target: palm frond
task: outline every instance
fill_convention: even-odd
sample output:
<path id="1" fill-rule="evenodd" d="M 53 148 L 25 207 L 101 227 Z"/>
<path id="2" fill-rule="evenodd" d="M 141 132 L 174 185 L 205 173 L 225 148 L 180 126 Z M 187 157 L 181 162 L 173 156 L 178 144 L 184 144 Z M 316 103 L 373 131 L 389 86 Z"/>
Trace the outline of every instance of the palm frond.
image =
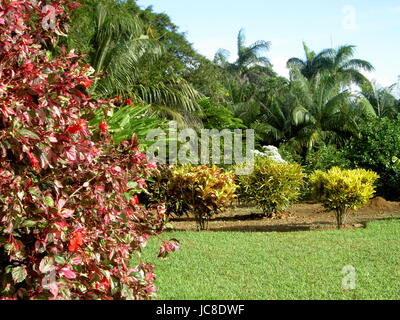
<path id="1" fill-rule="evenodd" d="M 303 68 L 306 66 L 306 63 L 302 60 L 298 58 L 292 58 L 287 61 L 287 67 L 290 68 L 296 67 Z"/>
<path id="2" fill-rule="evenodd" d="M 335 50 L 332 51 L 333 57 L 336 65 L 339 65 L 344 62 L 348 60 L 352 57 L 354 56 L 355 48 L 357 48 L 353 45 L 345 45 L 341 46 Z"/>
<path id="3" fill-rule="evenodd" d="M 375 69 L 371 63 L 365 60 L 357 59 L 353 59 L 343 63 L 342 68 L 347 69 L 351 68 L 356 69 L 361 69 L 370 72 L 375 70 Z"/>
<path id="4" fill-rule="evenodd" d="M 90 126 L 98 126 L 100 122 L 106 121 L 109 127 L 109 131 L 112 135 L 115 143 L 118 144 L 123 141 L 128 140 L 135 134 L 138 138 L 141 144 L 147 145 L 146 137 L 150 130 L 161 128 L 165 128 L 167 124 L 164 120 L 154 117 L 150 111 L 150 106 L 141 106 L 143 107 L 126 105 L 122 107 L 110 109 L 111 115 L 106 116 L 103 110 L 99 109 L 95 110 L 95 117 L 90 122 Z"/>
<path id="5" fill-rule="evenodd" d="M 216 53 L 214 57 L 214 63 L 218 64 L 218 65 L 223 67 L 227 66 L 230 55 L 230 52 L 227 50 L 223 49 L 219 49 Z"/>
<path id="6" fill-rule="evenodd" d="M 97 2 L 88 2 L 81 16 L 82 20 L 78 20 L 79 14 L 75 20 L 76 25 L 75 29 L 81 29 L 86 28 L 87 37 L 80 39 L 75 36 L 75 44 L 85 49 L 91 48 L 88 53 L 89 62 L 96 70 L 96 74 L 99 79 L 94 86 L 95 94 L 108 98 L 112 98 L 117 96 L 130 97 L 147 104 L 152 104 L 156 107 L 173 110 L 185 117 L 191 112 L 200 110 L 197 101 L 202 96 L 187 81 L 178 76 L 175 71 L 160 69 L 157 65 L 166 53 L 166 48 L 156 39 L 150 37 L 139 17 L 132 14 L 127 14 L 128 2 L 120 2 L 101 0 Z"/>

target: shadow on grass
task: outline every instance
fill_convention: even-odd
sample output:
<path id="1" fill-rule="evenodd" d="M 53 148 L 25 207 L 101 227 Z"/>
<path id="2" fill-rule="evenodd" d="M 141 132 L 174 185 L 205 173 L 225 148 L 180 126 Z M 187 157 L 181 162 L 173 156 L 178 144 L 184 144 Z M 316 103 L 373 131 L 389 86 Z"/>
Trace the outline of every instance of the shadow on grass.
<path id="1" fill-rule="evenodd" d="M 260 226 L 254 226 L 248 225 L 223 227 L 219 228 L 211 228 L 207 231 L 212 232 L 266 232 L 266 233 L 270 232 L 287 233 L 294 232 L 315 231 L 319 231 L 338 230 L 334 222 L 320 221 L 314 223 L 294 224 L 268 225 Z M 341 229 L 343 231 L 348 230 L 363 229 L 367 229 L 370 223 L 381 221 L 395 221 L 399 222 L 400 218 L 392 217 L 394 218 L 380 218 L 373 220 L 365 221 L 361 221 L 356 224 L 349 224 L 345 226 Z"/>
<path id="2" fill-rule="evenodd" d="M 268 233 L 272 232 L 285 233 L 295 232 L 314 231 L 319 231 L 338 230 L 335 221 L 314 221 L 310 223 L 305 222 L 303 223 L 293 223 L 293 222 L 264 225 L 244 225 L 217 227 L 210 226 L 210 228 L 203 232 L 237 232 L 250 233 L 255 232 Z M 369 224 L 378 221 L 400 221 L 400 217 L 389 217 L 389 218 L 363 219 L 349 223 L 341 229 L 342 231 L 347 230 L 364 229 L 368 228 Z M 245 221 L 268 220 L 265 216 L 258 214 L 252 214 L 248 215 L 244 215 L 229 217 L 223 217 L 213 219 L 209 221 Z M 185 232 L 192 232 L 197 230 L 190 228 L 176 228 L 172 230 L 165 230 L 168 232 L 172 231 Z M 196 220 L 192 218 L 179 218 L 177 221 L 193 222 Z"/>
<path id="3" fill-rule="evenodd" d="M 210 221 L 224 222 L 241 221 L 247 221 L 251 220 L 252 221 L 257 220 L 261 220 L 266 219 L 265 215 L 261 214 L 253 213 L 252 214 L 244 215 L 238 215 L 226 217 L 219 217 L 217 216 L 211 220 Z M 182 217 L 178 218 L 173 218 L 169 221 L 174 222 L 195 222 L 196 220 L 195 218 L 189 217 Z"/>
<path id="4" fill-rule="evenodd" d="M 284 224 L 262 225 L 240 225 L 236 226 L 216 227 L 211 227 L 207 230 L 205 232 L 261 232 L 269 233 L 272 232 L 286 233 L 293 232 L 314 231 L 321 230 L 335 229 L 335 225 L 333 223 L 322 221 L 316 223 L 322 227 L 315 228 L 315 223 L 290 223 Z M 169 231 L 176 231 L 181 232 L 194 231 L 196 230 L 181 228 L 177 228 L 172 230 L 166 230 Z"/>
<path id="5" fill-rule="evenodd" d="M 291 225 L 276 225 L 254 226 L 236 226 L 216 228 L 210 228 L 209 232 L 267 232 L 279 232 L 281 233 L 292 232 L 309 231 L 313 228 L 309 225 L 303 224 L 305 225 L 299 224 L 293 224 Z"/>

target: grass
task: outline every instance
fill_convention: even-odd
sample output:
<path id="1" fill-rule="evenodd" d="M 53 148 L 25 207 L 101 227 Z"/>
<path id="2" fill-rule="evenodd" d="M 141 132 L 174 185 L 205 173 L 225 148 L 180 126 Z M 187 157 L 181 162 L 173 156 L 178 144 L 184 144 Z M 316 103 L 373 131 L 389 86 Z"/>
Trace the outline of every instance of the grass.
<path id="1" fill-rule="evenodd" d="M 166 260 L 156 259 L 159 247 L 159 241 L 151 241 L 143 254 L 145 260 L 155 265 L 160 300 L 256 300 L 297 299 L 329 300 L 358 299 L 368 300 L 383 299 L 400 299 L 400 220 L 390 220 L 371 223 L 367 229 L 362 229 L 343 231 L 319 231 L 288 233 L 202 232 L 174 232 L 163 236 L 181 240 L 182 250 L 173 254 Z M 350 264 L 357 270 L 356 290 L 348 291 L 342 289 L 343 268 Z"/>

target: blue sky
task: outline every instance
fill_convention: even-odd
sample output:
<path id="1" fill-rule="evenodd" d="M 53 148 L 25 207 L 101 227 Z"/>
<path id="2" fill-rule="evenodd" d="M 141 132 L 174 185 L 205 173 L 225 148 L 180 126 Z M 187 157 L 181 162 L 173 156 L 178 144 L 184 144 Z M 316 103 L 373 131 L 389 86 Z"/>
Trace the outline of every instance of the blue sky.
<path id="1" fill-rule="evenodd" d="M 243 27 L 246 32 L 246 42 L 250 44 L 257 40 L 266 40 L 272 42 L 272 47 L 268 55 L 274 65 L 275 71 L 282 75 L 287 75 L 286 62 L 290 57 L 303 57 L 302 40 L 306 42 L 315 51 L 330 47 L 336 47 L 342 44 L 352 44 L 357 46 L 356 57 L 370 61 L 375 66 L 376 72 L 367 76 L 385 86 L 395 83 L 400 75 L 400 0 L 306 0 L 302 1 L 294 0 L 249 0 L 245 1 L 229 0 L 137 0 L 138 4 L 144 8 L 152 4 L 155 11 L 167 13 L 175 24 L 180 27 L 180 31 L 186 33 L 188 39 L 200 53 L 211 58 L 219 48 L 228 49 L 232 54 L 232 59 L 235 58 L 237 32 Z"/>

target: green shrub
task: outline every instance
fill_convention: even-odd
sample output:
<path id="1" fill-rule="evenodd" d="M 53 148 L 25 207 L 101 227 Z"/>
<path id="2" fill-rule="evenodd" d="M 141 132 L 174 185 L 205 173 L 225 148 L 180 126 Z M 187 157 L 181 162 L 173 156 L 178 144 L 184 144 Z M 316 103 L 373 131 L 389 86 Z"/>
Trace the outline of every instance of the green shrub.
<path id="1" fill-rule="evenodd" d="M 120 106 L 116 107 L 115 105 L 110 103 L 114 108 L 104 110 L 102 109 L 97 109 L 93 111 L 95 117 L 88 123 L 92 126 L 97 127 L 103 122 L 107 122 L 109 131 L 112 135 L 113 141 L 118 144 L 126 140 L 130 140 L 133 135 L 136 135 L 142 147 L 147 146 L 152 144 L 152 142 L 145 139 L 147 135 L 152 129 L 165 128 L 167 125 L 167 121 L 152 117 L 150 111 L 150 106 L 129 105 L 124 103 Z"/>
<path id="2" fill-rule="evenodd" d="M 172 184 L 169 182 L 173 180 L 173 166 L 159 164 L 157 172 L 153 173 L 146 187 L 147 192 L 140 194 L 140 202 L 149 205 L 160 203 L 164 203 L 165 205 L 168 216 L 176 217 L 180 217 L 186 215 L 190 212 L 190 208 L 189 204 L 184 201 L 183 197 L 170 196 L 174 193 L 173 190 L 169 190 Z"/>
<path id="3" fill-rule="evenodd" d="M 258 207 L 262 209 L 264 213 L 267 217 L 271 217 L 289 207 L 292 202 L 298 199 L 304 180 L 304 175 L 302 167 L 297 164 L 286 164 L 278 163 L 268 158 L 258 157 L 255 160 L 254 170 L 252 174 L 245 176 L 239 176 L 238 180 L 240 188 L 240 197 L 250 202 L 255 202 Z"/>
<path id="4" fill-rule="evenodd" d="M 235 181 L 233 172 L 226 171 L 215 166 L 200 166 L 184 165 L 176 167 L 165 167 L 153 179 L 153 183 L 151 183 L 149 192 L 153 194 L 155 202 L 160 201 L 166 204 L 168 214 L 179 216 L 188 215 L 192 214 L 196 219 L 200 230 L 207 230 L 209 218 L 221 211 L 236 198 L 235 192 L 237 187 Z"/>
<path id="5" fill-rule="evenodd" d="M 324 144 L 319 146 L 314 150 L 309 151 L 303 167 L 307 175 L 302 188 L 300 199 L 305 201 L 312 200 L 311 186 L 308 178 L 310 174 L 317 170 L 327 171 L 334 167 L 338 167 L 344 169 L 352 169 L 351 162 L 347 159 L 346 154 L 343 150 L 339 150 L 336 146 L 331 144 L 327 145 Z M 283 158 L 285 160 L 290 163 L 302 163 L 303 160 L 294 147 L 289 143 L 280 144 L 279 151 Z"/>
<path id="6" fill-rule="evenodd" d="M 400 200 L 400 167 L 397 159 L 400 159 L 400 114 L 397 119 L 393 120 L 385 118 L 381 119 L 371 118 L 360 124 L 360 136 L 352 138 L 346 146 L 346 156 L 351 162 L 352 168 L 362 168 L 376 172 L 381 178 L 377 185 L 377 194 L 389 200 Z"/>
<path id="7" fill-rule="evenodd" d="M 302 158 L 290 144 L 291 143 L 282 143 L 279 147 L 278 149 L 280 154 L 284 160 L 290 163 L 300 163 L 302 162 Z"/>
<path id="8" fill-rule="evenodd" d="M 344 151 L 340 150 L 334 145 L 323 145 L 315 150 L 311 151 L 307 156 L 306 162 L 305 169 L 309 174 L 317 170 L 327 171 L 334 167 L 338 167 L 342 169 L 351 169 L 351 162 L 347 159 Z"/>
<path id="9" fill-rule="evenodd" d="M 345 223 L 345 219 L 349 209 L 357 210 L 367 203 L 373 196 L 375 192 L 374 182 L 380 177 L 376 173 L 362 169 L 352 170 L 344 170 L 336 167 L 326 172 L 324 172 L 319 170 L 313 173 L 310 179 L 312 186 L 312 191 L 317 200 L 321 201 L 326 209 L 336 211 L 337 224 L 339 230 Z"/>
<path id="10" fill-rule="evenodd" d="M 239 129 L 247 129 L 243 122 L 240 118 L 235 118 L 233 112 L 227 108 L 213 101 L 209 98 L 203 98 L 198 103 L 202 109 L 202 113 L 197 115 L 202 119 L 204 129 L 214 129 L 221 130 L 228 129 L 232 130 Z"/>

